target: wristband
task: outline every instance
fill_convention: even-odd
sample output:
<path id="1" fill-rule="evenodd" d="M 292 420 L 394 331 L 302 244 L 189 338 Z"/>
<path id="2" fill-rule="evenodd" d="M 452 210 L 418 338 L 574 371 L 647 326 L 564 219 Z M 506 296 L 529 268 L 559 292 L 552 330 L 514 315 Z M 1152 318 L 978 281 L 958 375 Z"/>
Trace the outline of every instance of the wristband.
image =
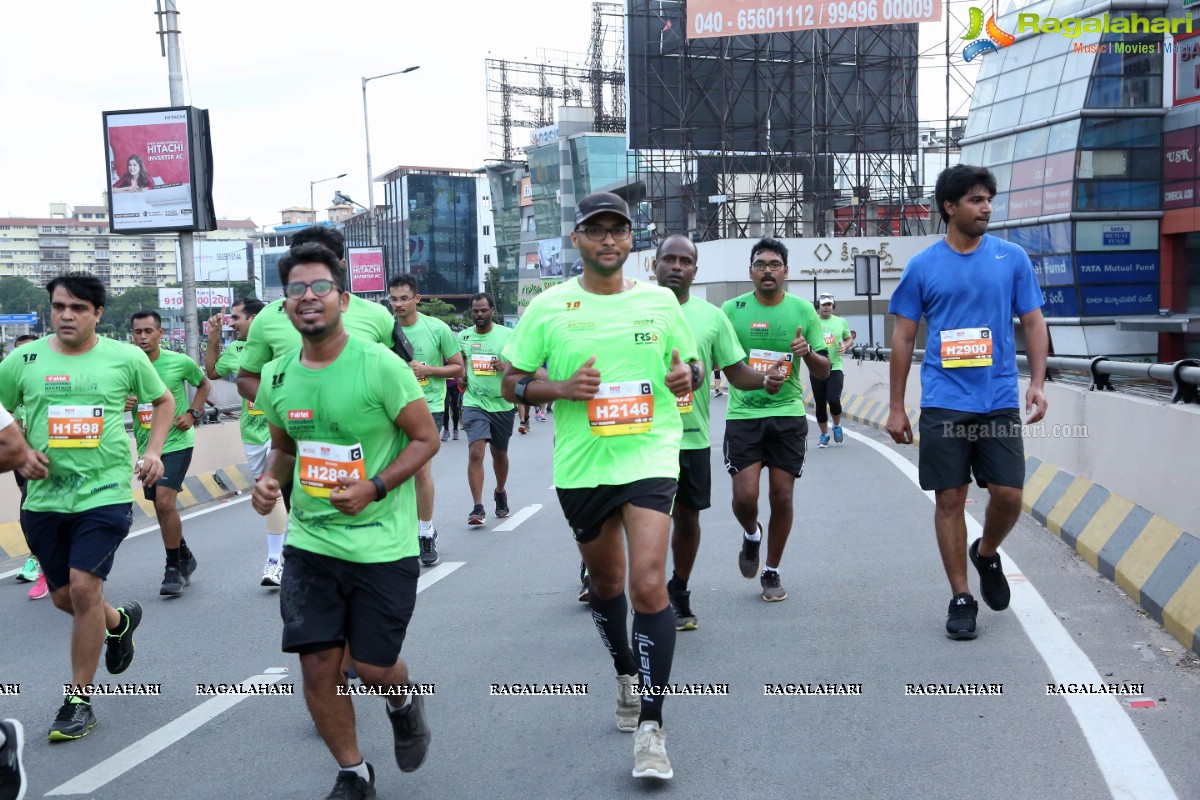
<path id="1" fill-rule="evenodd" d="M 517 382 L 514 391 L 514 396 L 517 401 L 524 405 L 529 405 L 526 394 L 528 384 L 536 379 L 532 377 L 524 377 Z"/>
<path id="2" fill-rule="evenodd" d="M 375 501 L 377 502 L 382 500 L 387 496 L 388 491 L 383 481 L 379 476 L 371 477 L 371 483 L 375 486 L 376 494 Z"/>

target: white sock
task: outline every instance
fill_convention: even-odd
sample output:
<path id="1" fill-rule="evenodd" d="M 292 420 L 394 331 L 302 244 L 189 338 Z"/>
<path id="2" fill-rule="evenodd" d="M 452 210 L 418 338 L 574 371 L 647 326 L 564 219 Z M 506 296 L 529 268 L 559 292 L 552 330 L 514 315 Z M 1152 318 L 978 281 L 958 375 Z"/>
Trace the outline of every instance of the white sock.
<path id="1" fill-rule="evenodd" d="M 744 533 L 744 534 L 746 540 L 756 542 L 761 541 L 762 535 L 761 530 L 757 526 L 753 534 L 748 533 Z"/>
<path id="2" fill-rule="evenodd" d="M 284 539 L 284 534 L 267 534 L 267 543 L 268 559 L 278 561 L 281 559 Z"/>
<path id="3" fill-rule="evenodd" d="M 370 774 L 364 758 L 359 764 L 352 766 L 344 766 L 340 767 L 340 771 L 353 772 L 365 781 L 370 781 Z"/>
<path id="4" fill-rule="evenodd" d="M 432 537 L 434 532 L 432 520 L 419 520 L 419 536 L 427 538 Z"/>
<path id="5" fill-rule="evenodd" d="M 404 701 L 401 705 L 397 706 L 392 705 L 389 701 L 387 704 L 387 709 L 389 713 L 399 713 L 406 710 L 411 705 L 413 694 L 406 694 L 404 697 Z"/>
<path id="6" fill-rule="evenodd" d="M 764 565 L 763 573 L 774 573 L 779 574 L 779 567 L 770 567 Z"/>

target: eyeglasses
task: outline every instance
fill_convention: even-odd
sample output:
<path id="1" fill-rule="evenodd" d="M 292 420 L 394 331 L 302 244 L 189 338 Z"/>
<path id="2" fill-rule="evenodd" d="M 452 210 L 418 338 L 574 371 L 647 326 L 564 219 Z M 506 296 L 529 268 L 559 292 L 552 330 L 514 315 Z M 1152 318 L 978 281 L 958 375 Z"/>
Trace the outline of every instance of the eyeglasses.
<path id="1" fill-rule="evenodd" d="M 751 264 L 751 269 L 756 272 L 762 272 L 768 270 L 774 272 L 780 272 L 787 268 L 785 263 L 778 261 L 766 262 L 760 261 L 756 261 Z"/>
<path id="2" fill-rule="evenodd" d="M 315 296 L 319 298 L 325 297 L 333 291 L 336 287 L 333 281 L 328 279 L 318 279 L 310 283 L 306 283 L 298 281 L 290 282 L 285 286 L 285 293 L 288 299 L 294 300 L 298 300 L 302 299 L 310 288 Z"/>
<path id="3" fill-rule="evenodd" d="M 630 237 L 632 230 L 630 226 L 626 225 L 619 225 L 609 228 L 599 225 L 584 225 L 576 228 L 575 232 L 583 235 L 590 240 L 599 242 L 605 240 L 610 233 L 615 241 L 623 241 Z"/>

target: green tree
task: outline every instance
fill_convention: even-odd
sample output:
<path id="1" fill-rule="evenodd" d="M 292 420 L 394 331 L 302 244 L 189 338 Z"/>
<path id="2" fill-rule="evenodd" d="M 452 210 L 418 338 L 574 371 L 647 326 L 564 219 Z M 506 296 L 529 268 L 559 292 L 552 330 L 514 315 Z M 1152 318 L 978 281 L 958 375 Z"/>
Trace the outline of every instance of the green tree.
<path id="1" fill-rule="evenodd" d="M 48 294 L 43 286 L 38 286 L 24 278 L 10 276 L 0 278 L 0 313 L 11 314 L 38 313 L 40 324 L 33 329 L 40 334 L 48 333 L 50 304 Z"/>
<path id="2" fill-rule="evenodd" d="M 118 295 L 110 295 L 102 320 L 97 326 L 97 331 L 101 334 L 125 338 L 130 330 L 130 318 L 134 312 L 145 309 L 163 312 L 159 307 L 158 290 L 152 287 L 133 287 Z"/>
<path id="3" fill-rule="evenodd" d="M 450 304 L 436 298 L 426 298 L 421 301 L 419 308 L 420 312 L 444 322 L 457 332 L 473 323 Z"/>
<path id="4" fill-rule="evenodd" d="M 492 266 L 487 270 L 484 280 L 484 291 L 491 297 L 495 307 L 495 312 L 493 320 L 495 324 L 503 325 L 504 321 L 504 317 L 502 309 L 502 284 L 498 267 Z"/>

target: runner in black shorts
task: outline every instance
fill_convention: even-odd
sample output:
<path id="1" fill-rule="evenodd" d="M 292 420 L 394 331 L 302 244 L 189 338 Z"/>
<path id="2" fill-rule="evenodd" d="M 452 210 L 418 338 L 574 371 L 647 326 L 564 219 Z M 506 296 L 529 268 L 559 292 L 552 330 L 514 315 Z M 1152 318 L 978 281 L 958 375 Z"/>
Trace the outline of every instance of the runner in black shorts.
<path id="1" fill-rule="evenodd" d="M 422 696 L 409 688 L 409 669 L 400 654 L 413 608 L 420 569 L 415 492 L 411 477 L 439 450 L 438 432 L 412 370 L 385 346 L 350 337 L 341 321 L 348 301 L 344 268 L 336 257 L 318 245 L 294 248 L 279 262 L 287 315 L 301 335 L 303 347 L 265 365 L 256 403 L 270 423 L 272 447 L 265 476 L 254 485 L 253 505 L 260 514 L 268 515 L 279 497 L 280 483 L 291 476 L 294 488 L 280 597 L 284 652 L 299 653 L 306 701 L 312 718 L 340 768 L 331 797 L 374 797 L 374 771 L 358 749 L 352 701 L 340 666 L 345 646 L 363 686 L 387 695 L 386 709 L 393 731 L 394 760 L 403 772 L 415 771 L 424 762 L 431 736 L 424 718 Z"/>
<path id="2" fill-rule="evenodd" d="M 998 549 L 1020 515 L 1025 470 L 1019 410 L 1019 390 L 1013 317 L 1020 317 L 1030 365 L 1030 384 L 1024 396 L 1029 425 L 1043 419 L 1048 405 L 1043 390 L 1049 339 L 1041 309 L 1043 298 L 1028 256 L 1020 246 L 986 235 L 997 180 L 986 168 L 958 164 L 940 173 L 934 194 L 948 235 L 911 259 L 892 297 L 889 310 L 894 316 L 888 432 L 898 444 L 912 443 L 912 431 L 903 400 L 920 319 L 927 320 L 926 355 L 922 363 L 919 470 L 921 488 L 936 493 L 935 529 L 942 561 L 952 592 L 946 623 L 946 635 L 955 639 L 975 639 L 978 605 L 970 592 L 966 564 L 968 556 L 979 573 L 981 597 L 995 611 L 1009 606 L 1010 592 Z M 971 475 L 990 491 L 982 537 L 968 547 L 964 514 Z"/>
<path id="3" fill-rule="evenodd" d="M 625 201 L 613 194 L 597 192 L 580 200 L 572 241 L 583 257 L 584 274 L 536 297 L 522 317 L 505 349 L 504 398 L 532 406 L 555 400 L 554 477 L 560 500 L 589 572 L 592 616 L 618 672 L 617 724 L 620 730 L 634 731 L 634 777 L 667 779 L 673 776 L 662 729 L 662 688 L 669 680 L 676 630 L 664 578 L 671 505 L 675 494 L 682 426 L 676 399 L 702 386 L 707 372 L 698 364 L 694 341 L 675 297 L 662 289 L 624 278 L 621 271 L 632 246 L 631 218 Z M 626 545 L 628 549 L 628 576 L 634 611 L 631 650 L 626 595 Z M 548 364 L 548 381 L 534 377 L 543 362 Z"/>
<path id="4" fill-rule="evenodd" d="M 48 731 L 51 742 L 83 738 L 96 723 L 90 695 L 102 643 L 107 643 L 106 666 L 111 675 L 125 672 L 134 658 L 133 633 L 141 620 L 141 606 L 132 601 L 114 609 L 104 598 L 103 586 L 118 547 L 128 533 L 132 517 L 132 463 L 124 423 L 126 398 L 132 394 L 151 399 L 150 426 L 138 473 L 144 485 L 152 485 L 162 474 L 161 452 L 173 417 L 174 400 L 143 353 L 130 345 L 96 335 L 95 328 L 104 311 L 106 292 L 100 280 L 86 273 L 68 273 L 49 282 L 53 335 L 29 344 L 0 363 L 0 405 L 26 407 L 29 443 L 20 471 L 29 481 L 20 521 L 32 553 L 38 558 L 55 606 L 73 616 L 71 691 Z"/>
<path id="5" fill-rule="evenodd" d="M 690 394 L 677 402 L 683 424 L 679 484 L 672 515 L 673 527 L 671 544 L 674 566 L 667 590 L 675 612 L 677 630 L 688 631 L 698 628 L 698 619 L 691 609 L 688 583 L 700 542 L 700 511 L 711 506 L 711 477 L 709 422 L 710 399 L 706 388 Z M 702 299 L 690 297 L 690 288 L 697 274 L 697 250 L 690 238 L 677 234 L 666 237 L 659 245 L 652 265 L 658 284 L 674 292 L 696 341 L 700 358 L 704 365 L 724 369 L 731 385 L 746 391 L 765 389 L 770 396 L 779 392 L 785 375 L 780 368 L 758 373 L 743 362 L 745 354 L 728 319 L 719 309 Z"/>
<path id="6" fill-rule="evenodd" d="M 724 442 L 725 469 L 733 476 L 733 513 L 745 532 L 737 561 L 742 575 L 749 579 L 759 576 L 764 601 L 783 601 L 788 595 L 781 582 L 779 569 L 792 524 L 795 481 L 802 474 L 806 449 L 807 424 L 798 360 L 803 360 L 813 378 L 827 377 L 830 365 L 817 313 L 811 303 L 784 290 L 788 275 L 787 248 L 775 239 L 762 239 L 752 247 L 749 274 L 756 290 L 726 302 L 722 307 L 748 357 L 749 368 L 759 372 L 783 369 L 787 377 L 777 395 L 731 387 Z M 770 511 L 767 554 L 762 572 L 758 574 L 762 526 L 758 523 L 760 476 L 764 465 L 768 473 Z"/>

